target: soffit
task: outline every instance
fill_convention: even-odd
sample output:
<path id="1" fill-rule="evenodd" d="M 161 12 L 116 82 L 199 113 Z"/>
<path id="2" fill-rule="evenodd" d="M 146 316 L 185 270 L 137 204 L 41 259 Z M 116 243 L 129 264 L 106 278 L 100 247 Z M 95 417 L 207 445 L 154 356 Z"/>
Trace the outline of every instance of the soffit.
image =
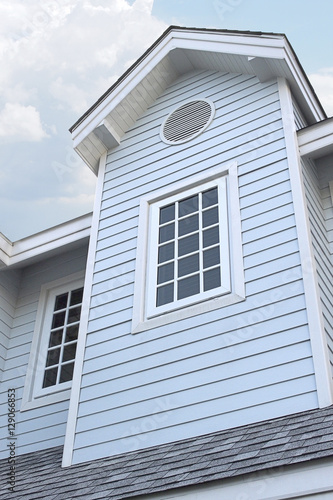
<path id="1" fill-rule="evenodd" d="M 181 28 L 170 28 L 99 100 L 95 105 L 86 112 L 71 129 L 75 149 L 93 171 L 97 172 L 101 155 L 118 145 L 126 132 L 168 86 L 180 76 L 194 70 L 209 70 L 256 75 L 262 82 L 281 77 L 288 80 L 293 95 L 309 124 L 314 123 L 325 118 L 325 114 L 306 76 L 285 36 L 273 34 L 230 32 L 211 30 L 192 30 Z"/>

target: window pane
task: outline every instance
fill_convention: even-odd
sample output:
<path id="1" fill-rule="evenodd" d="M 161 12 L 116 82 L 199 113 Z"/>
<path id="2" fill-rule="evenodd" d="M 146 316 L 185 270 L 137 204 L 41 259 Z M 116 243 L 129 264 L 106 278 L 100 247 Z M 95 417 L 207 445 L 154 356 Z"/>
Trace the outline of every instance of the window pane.
<path id="1" fill-rule="evenodd" d="M 185 258 L 178 260 L 178 277 L 181 277 L 190 274 L 199 270 L 199 255 L 198 253 Z"/>
<path id="2" fill-rule="evenodd" d="M 196 211 L 198 211 L 198 195 L 194 195 L 179 202 L 179 217 L 182 217 L 192 213 Z"/>
<path id="3" fill-rule="evenodd" d="M 218 223 L 218 208 L 216 207 L 210 209 L 205 211 L 202 213 L 202 217 L 203 227 L 207 227 L 215 224 Z"/>
<path id="4" fill-rule="evenodd" d="M 62 360 L 63 362 L 71 360 L 75 358 L 76 348 L 77 345 L 76 342 L 73 344 L 71 344 L 64 347 Z"/>
<path id="5" fill-rule="evenodd" d="M 84 288 L 80 288 L 72 291 L 71 294 L 70 306 L 82 303 L 83 289 Z"/>
<path id="6" fill-rule="evenodd" d="M 66 312 L 64 311 L 63 311 L 59 313 L 55 313 L 53 316 L 53 319 L 51 328 L 54 329 L 63 326 L 65 321 L 65 316 Z"/>
<path id="7" fill-rule="evenodd" d="M 163 265 L 158 268 L 158 274 L 157 283 L 160 284 L 174 279 L 174 263 L 172 262 L 167 264 Z"/>
<path id="8" fill-rule="evenodd" d="M 219 230 L 218 226 L 208 229 L 203 232 L 203 247 L 206 247 L 219 243 Z"/>
<path id="9" fill-rule="evenodd" d="M 175 235 L 175 225 L 176 224 L 172 223 L 170 224 L 169 224 L 160 228 L 159 231 L 159 243 L 163 243 L 170 240 L 174 239 Z"/>
<path id="10" fill-rule="evenodd" d="M 66 294 L 62 294 L 56 297 L 54 311 L 55 311 L 66 308 L 67 305 L 68 293 L 64 293 Z"/>
<path id="11" fill-rule="evenodd" d="M 218 196 L 217 187 L 216 187 L 202 193 L 202 207 L 205 208 L 214 205 L 218 203 Z"/>
<path id="12" fill-rule="evenodd" d="M 59 382 L 61 383 L 66 382 L 72 380 L 73 376 L 74 363 L 71 363 L 63 365 L 62 364 L 60 378 Z"/>
<path id="13" fill-rule="evenodd" d="M 53 347 L 61 344 L 62 341 L 63 329 L 59 329 L 61 330 L 58 330 L 51 332 L 49 344 L 49 347 Z"/>
<path id="14" fill-rule="evenodd" d="M 81 306 L 78 306 L 71 309 L 69 309 L 68 318 L 68 324 L 76 322 L 80 320 Z"/>
<path id="15" fill-rule="evenodd" d="M 160 224 L 163 224 L 170 221 L 174 220 L 175 216 L 175 204 L 171 204 L 160 209 Z"/>
<path id="16" fill-rule="evenodd" d="M 173 302 L 174 299 L 173 294 L 174 285 L 175 284 L 171 283 L 170 284 L 162 286 L 157 289 L 157 298 L 156 305 L 159 306 L 172 302 Z"/>
<path id="17" fill-rule="evenodd" d="M 56 348 L 58 349 L 53 349 L 48 351 L 46 363 L 47 368 L 49 366 L 51 366 L 56 364 L 59 362 L 60 352 L 60 348 Z"/>
<path id="18" fill-rule="evenodd" d="M 220 263 L 220 252 L 219 247 L 214 247 L 212 248 L 204 251 L 203 256 L 203 266 L 204 268 L 211 267 Z"/>
<path id="19" fill-rule="evenodd" d="M 69 326 L 68 326 L 66 330 L 66 334 L 65 341 L 66 343 L 75 340 L 77 340 L 79 327 L 79 324 L 75 324 L 77 325 Z"/>
<path id="20" fill-rule="evenodd" d="M 178 255 L 181 256 L 198 250 L 199 248 L 199 234 L 197 233 L 179 240 L 178 245 Z"/>
<path id="21" fill-rule="evenodd" d="M 204 272 L 204 291 L 210 290 L 221 286 L 220 272 L 220 268 L 216 268 L 211 270 Z"/>
<path id="22" fill-rule="evenodd" d="M 158 263 L 167 262 L 165 261 L 172 260 L 174 257 L 174 242 L 164 245 L 159 247 L 158 254 Z"/>
<path id="23" fill-rule="evenodd" d="M 49 387 L 55 385 L 56 385 L 56 383 L 58 367 L 56 367 L 45 371 L 43 383 L 43 388 Z"/>
<path id="24" fill-rule="evenodd" d="M 194 275 L 179 281 L 178 284 L 178 299 L 180 299 L 197 294 L 200 292 L 200 284 L 199 275 Z"/>
<path id="25" fill-rule="evenodd" d="M 199 228 L 199 218 L 198 213 L 194 215 L 186 218 L 179 221 L 178 226 L 178 232 L 179 236 L 182 236 L 193 232 L 198 230 Z"/>

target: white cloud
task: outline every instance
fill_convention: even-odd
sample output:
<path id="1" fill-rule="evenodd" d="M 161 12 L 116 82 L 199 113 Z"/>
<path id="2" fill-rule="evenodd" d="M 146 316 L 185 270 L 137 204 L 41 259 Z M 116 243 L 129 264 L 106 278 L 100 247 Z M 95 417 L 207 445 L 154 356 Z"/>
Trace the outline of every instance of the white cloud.
<path id="1" fill-rule="evenodd" d="M 322 68 L 318 73 L 309 75 L 309 78 L 323 106 L 328 116 L 333 116 L 333 68 Z"/>
<path id="2" fill-rule="evenodd" d="M 87 97 L 87 93 L 83 90 L 73 83 L 65 83 L 61 77 L 59 77 L 53 82 L 52 82 L 49 89 L 52 96 L 60 103 L 65 104 L 76 113 L 79 114 L 83 113 L 88 107 Z"/>
<path id="3" fill-rule="evenodd" d="M 34 142 L 39 141 L 45 137 L 48 137 L 42 126 L 39 113 L 32 105 L 24 106 L 17 103 L 6 103 L 5 107 L 0 113 L 0 137 L 7 138 L 11 138 L 17 141 L 30 141 Z"/>

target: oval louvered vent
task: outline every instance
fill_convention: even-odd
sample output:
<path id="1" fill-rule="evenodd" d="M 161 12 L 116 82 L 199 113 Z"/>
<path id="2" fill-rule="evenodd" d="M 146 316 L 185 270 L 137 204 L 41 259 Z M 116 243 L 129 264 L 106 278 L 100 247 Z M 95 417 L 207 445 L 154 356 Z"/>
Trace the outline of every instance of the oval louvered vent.
<path id="1" fill-rule="evenodd" d="M 185 103 L 170 113 L 162 125 L 160 134 L 163 141 L 169 144 L 183 143 L 197 136 L 205 130 L 212 121 L 214 114 L 214 106 L 212 102 L 206 99 L 197 99 Z"/>

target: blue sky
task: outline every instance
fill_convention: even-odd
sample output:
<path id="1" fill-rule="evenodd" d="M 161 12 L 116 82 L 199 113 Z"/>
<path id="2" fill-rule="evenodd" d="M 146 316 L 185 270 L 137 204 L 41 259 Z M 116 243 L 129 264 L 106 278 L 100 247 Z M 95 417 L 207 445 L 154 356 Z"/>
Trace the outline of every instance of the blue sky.
<path id="1" fill-rule="evenodd" d="M 333 115 L 333 31 L 331 27 L 333 16 L 333 2 L 327 0 L 201 0 L 0 0 L 0 63 L 0 231 L 13 241 L 86 213 L 92 210 L 95 181 L 94 176 L 72 151 L 71 139 L 68 129 L 85 111 L 144 51 L 171 23 L 176 25 L 285 33 L 299 58 L 329 116 Z"/>

